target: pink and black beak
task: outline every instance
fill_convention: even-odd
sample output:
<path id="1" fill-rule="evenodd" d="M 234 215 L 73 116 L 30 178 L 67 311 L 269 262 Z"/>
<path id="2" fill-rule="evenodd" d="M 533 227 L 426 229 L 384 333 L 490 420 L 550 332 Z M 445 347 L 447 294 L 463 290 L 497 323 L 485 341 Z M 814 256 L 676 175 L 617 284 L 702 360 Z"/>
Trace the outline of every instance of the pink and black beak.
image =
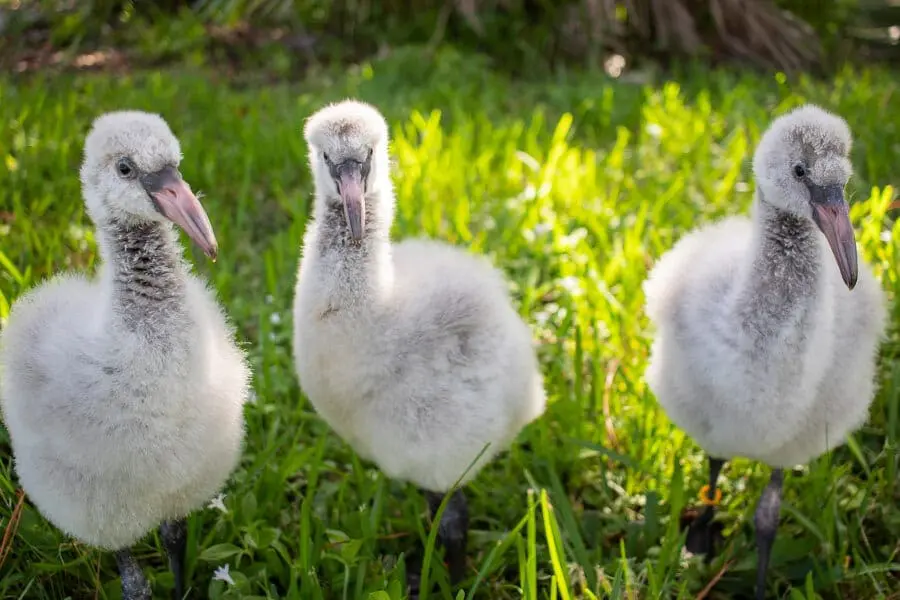
<path id="1" fill-rule="evenodd" d="M 849 217 L 849 207 L 844 196 L 843 185 L 828 185 L 820 186 L 807 181 L 807 186 L 810 192 L 813 212 L 813 219 L 825 236 L 831 248 L 839 268 L 843 281 L 851 291 L 857 283 L 858 271 L 858 263 L 857 252 L 853 229 Z"/>
<path id="2" fill-rule="evenodd" d="M 369 169 L 369 163 L 349 159 L 336 165 L 331 166 L 331 171 L 343 204 L 345 217 L 353 240 L 358 241 L 363 239 L 365 227 L 365 184 Z"/>
<path id="3" fill-rule="evenodd" d="M 142 175 L 140 181 L 158 211 L 168 219 L 183 229 L 208 257 L 215 261 L 217 256 L 218 246 L 211 224 L 204 209 L 176 168 L 168 166 L 159 171 Z"/>

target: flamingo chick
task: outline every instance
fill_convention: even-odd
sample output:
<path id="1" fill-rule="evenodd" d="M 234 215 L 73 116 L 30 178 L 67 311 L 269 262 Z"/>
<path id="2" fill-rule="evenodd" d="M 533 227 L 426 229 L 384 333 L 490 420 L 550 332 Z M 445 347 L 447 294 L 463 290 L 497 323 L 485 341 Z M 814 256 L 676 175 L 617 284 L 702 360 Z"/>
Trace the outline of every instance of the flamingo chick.
<path id="1" fill-rule="evenodd" d="M 709 500 L 713 499 L 719 473 L 726 459 L 739 456 L 761 461 L 774 468 L 755 512 L 758 558 L 756 598 L 763 599 L 769 558 L 778 523 L 784 468 L 807 462 L 837 446 L 866 419 L 875 388 L 876 353 L 886 322 L 885 296 L 867 264 L 858 265 L 856 245 L 843 189 L 851 174 L 851 134 L 844 119 L 809 104 L 774 120 L 760 141 L 753 160 L 756 190 L 752 218 L 734 217 L 699 229 L 681 239 L 657 264 L 646 281 L 647 312 L 657 331 L 646 376 L 649 386 L 673 422 L 694 438 L 709 456 Z M 689 539 L 705 539 L 714 512 L 711 502 L 689 531 Z M 700 544 L 703 553 L 712 545 L 708 540 Z"/>
<path id="2" fill-rule="evenodd" d="M 509 445 L 523 427 L 544 412 L 545 396 L 529 329 L 512 306 L 502 275 L 485 260 L 436 241 L 410 240 L 394 244 L 389 238 L 395 206 L 389 168 L 387 124 L 374 107 L 354 100 L 326 106 L 308 119 L 304 131 L 315 188 L 314 218 L 307 227 L 297 281 L 294 308 L 294 356 L 301 387 L 321 417 L 364 458 L 375 462 L 388 477 L 411 482 L 424 491 L 433 517 L 443 497 L 488 443 L 488 448 L 460 482 L 467 484 L 492 457 Z M 464 576 L 468 518 L 467 503 L 461 489 L 450 497 L 438 530 L 454 584 Z M 416 580 L 409 577 L 413 596 L 417 594 Z"/>
<path id="3" fill-rule="evenodd" d="M 95 224 L 102 265 L 95 281 L 74 273 L 60 274 L 22 296 L 13 307 L 0 342 L 0 392 L 4 420 L 10 434 L 15 466 L 21 485 L 41 513 L 57 527 L 84 543 L 115 552 L 125 600 L 150 600 L 150 586 L 128 548 L 158 524 L 169 559 L 178 599 L 184 596 L 185 517 L 219 491 L 239 459 L 244 430 L 242 408 L 248 393 L 249 367 L 211 290 L 190 272 L 172 223 L 181 227 L 213 259 L 218 245 L 205 211 L 177 169 L 182 154 L 177 140 L 161 117 L 137 111 L 111 112 L 96 119 L 86 140 L 81 177 L 87 212 Z"/>

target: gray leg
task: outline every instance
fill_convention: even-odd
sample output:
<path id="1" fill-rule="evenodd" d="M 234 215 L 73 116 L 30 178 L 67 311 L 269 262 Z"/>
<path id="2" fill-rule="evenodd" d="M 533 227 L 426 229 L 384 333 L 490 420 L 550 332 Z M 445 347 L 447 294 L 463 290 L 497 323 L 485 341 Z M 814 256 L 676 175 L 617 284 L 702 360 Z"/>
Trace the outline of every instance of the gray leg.
<path id="1" fill-rule="evenodd" d="M 726 461 L 722 459 L 708 457 L 709 481 L 706 497 L 708 501 L 704 510 L 690 525 L 685 544 L 688 551 L 694 554 L 705 554 L 707 563 L 714 557 L 715 553 L 714 543 L 715 531 L 712 526 L 712 522 L 715 515 L 715 505 L 717 482 L 721 471 Z"/>
<path id="2" fill-rule="evenodd" d="M 182 600 L 184 596 L 185 579 L 184 574 L 184 568 L 187 528 L 185 519 L 165 521 L 160 525 L 160 534 L 168 556 L 170 569 L 173 574 L 175 583 L 174 592 L 176 600 Z"/>
<path id="3" fill-rule="evenodd" d="M 756 600 L 764 600 L 766 585 L 766 576 L 771 550 L 776 534 L 778 526 L 783 482 L 783 469 L 774 469 L 768 483 L 761 496 L 754 515 L 758 555 L 757 579 L 756 588 Z"/>
<path id="4" fill-rule="evenodd" d="M 119 573 L 120 574 L 123 600 L 152 600 L 150 585 L 143 573 L 140 566 L 134 558 L 129 549 L 123 549 L 115 552 L 115 556 Z"/>
<path id="5" fill-rule="evenodd" d="M 468 509 L 465 497 L 461 490 L 457 490 L 449 500 L 438 526 L 437 543 L 443 546 L 449 572 L 451 584 L 455 586 L 464 578 L 466 565 L 466 551 L 468 528 Z M 422 563 L 422 556 L 411 554 L 407 562 L 407 583 L 409 591 L 409 600 L 418 600 L 420 596 L 420 574 Z M 443 494 L 423 490 L 422 492 L 426 498 L 432 518 L 435 516 L 443 499 Z"/>
<path id="6" fill-rule="evenodd" d="M 447 562 L 451 584 L 455 586 L 464 578 L 466 569 L 466 549 L 468 536 L 469 518 L 466 498 L 461 489 L 457 489 L 448 501 L 441 519 L 438 530 L 437 541 L 445 548 L 445 558 Z M 425 491 L 425 495 L 433 518 L 436 514 L 443 499 L 443 494 Z"/>

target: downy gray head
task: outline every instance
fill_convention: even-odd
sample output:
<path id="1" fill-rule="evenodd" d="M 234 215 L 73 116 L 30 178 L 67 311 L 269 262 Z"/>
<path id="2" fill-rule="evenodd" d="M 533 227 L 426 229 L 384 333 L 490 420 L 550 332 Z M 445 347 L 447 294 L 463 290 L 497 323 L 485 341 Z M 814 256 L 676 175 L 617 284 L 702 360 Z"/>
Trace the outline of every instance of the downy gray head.
<path id="1" fill-rule="evenodd" d="M 364 237 L 366 229 L 366 202 L 378 202 L 378 194 L 389 186 L 388 143 L 388 128 L 384 118 L 377 109 L 365 103 L 353 100 L 329 105 L 312 115 L 306 122 L 304 136 L 309 148 L 309 161 L 315 182 L 317 210 L 340 207 L 343 211 L 353 239 L 359 241 Z M 373 206 L 374 212 L 380 212 L 390 208 Z"/>
<path id="2" fill-rule="evenodd" d="M 179 143 L 164 120 L 157 115 L 138 111 L 120 111 L 104 114 L 96 119 L 86 139 L 81 177 L 88 212 L 96 223 L 120 222 L 130 226 L 169 220 L 182 228 L 199 245 L 206 255 L 215 260 L 217 252 L 217 242 L 205 211 L 178 170 L 181 154 Z"/>
<path id="3" fill-rule="evenodd" d="M 824 234 L 832 250 L 845 284 L 851 289 L 856 285 L 858 272 L 857 253 L 853 230 L 848 215 L 849 207 L 843 190 L 852 172 L 849 156 L 852 141 L 849 127 L 843 119 L 814 105 L 806 105 L 775 119 L 762 137 L 754 157 L 753 166 L 761 201 L 798 216 L 812 220 Z"/>

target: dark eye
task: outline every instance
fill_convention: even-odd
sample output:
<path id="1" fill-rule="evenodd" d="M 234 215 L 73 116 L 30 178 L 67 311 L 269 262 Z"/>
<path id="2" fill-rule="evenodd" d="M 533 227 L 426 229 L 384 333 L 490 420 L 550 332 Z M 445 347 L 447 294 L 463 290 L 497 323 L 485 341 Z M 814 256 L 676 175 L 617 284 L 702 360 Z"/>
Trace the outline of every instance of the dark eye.
<path id="1" fill-rule="evenodd" d="M 796 164 L 793 169 L 794 174 L 798 179 L 802 179 L 807 175 L 807 171 L 805 167 L 801 164 Z"/>
<path id="2" fill-rule="evenodd" d="M 124 178 L 132 178 L 136 173 L 136 169 L 133 164 L 130 160 L 126 158 L 122 158 L 117 161 L 116 168 L 119 175 Z"/>
<path id="3" fill-rule="evenodd" d="M 326 152 L 325 154 L 323 151 L 322 155 L 325 162 L 331 162 L 329 157 Z"/>

